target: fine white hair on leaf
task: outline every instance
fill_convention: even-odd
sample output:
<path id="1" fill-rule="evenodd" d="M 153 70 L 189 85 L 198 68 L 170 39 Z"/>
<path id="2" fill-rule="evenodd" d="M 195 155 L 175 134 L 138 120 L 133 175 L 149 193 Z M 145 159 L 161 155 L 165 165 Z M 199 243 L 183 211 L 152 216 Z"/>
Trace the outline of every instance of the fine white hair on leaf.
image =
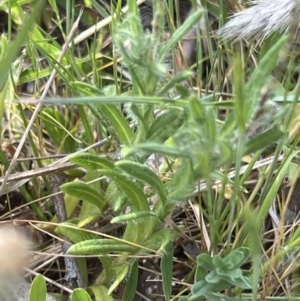
<path id="1" fill-rule="evenodd" d="M 280 32 L 284 32 L 293 24 L 298 24 L 300 21 L 300 0 L 253 0 L 249 1 L 253 6 L 235 14 L 233 16 L 229 22 L 222 28 L 217 31 L 217 34 L 226 41 L 233 40 L 233 41 L 248 40 L 252 38 L 263 39 L 267 38 L 271 34 L 276 31 Z"/>

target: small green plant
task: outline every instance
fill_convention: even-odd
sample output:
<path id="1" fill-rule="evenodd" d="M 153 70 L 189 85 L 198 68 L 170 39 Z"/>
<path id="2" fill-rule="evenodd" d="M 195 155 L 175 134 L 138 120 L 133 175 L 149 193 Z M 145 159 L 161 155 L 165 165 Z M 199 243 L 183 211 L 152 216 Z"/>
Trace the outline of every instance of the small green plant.
<path id="1" fill-rule="evenodd" d="M 55 70 L 56 76 L 33 125 L 27 137 L 34 156 L 34 168 L 43 167 L 43 178 L 28 179 L 28 173 L 18 175 L 28 183 L 18 182 L 19 190 L 34 211 L 39 220 L 51 220 L 52 225 L 37 225 L 45 231 L 52 231 L 72 243 L 66 255 L 75 255 L 82 278 L 88 286 L 74 289 L 71 300 L 132 301 L 140 284 L 141 258 L 155 261 L 155 276 L 162 288 L 165 300 L 212 301 L 245 299 L 244 290 L 250 291 L 253 301 L 260 294 L 267 298 L 283 294 L 269 284 L 269 278 L 286 293 L 286 288 L 281 282 L 290 280 L 291 273 L 297 269 L 299 231 L 289 234 L 284 225 L 284 213 L 292 193 L 278 206 L 281 211 L 281 226 L 271 228 L 276 239 L 265 244 L 265 235 L 269 232 L 269 215 L 275 200 L 280 199 L 279 192 L 286 175 L 296 187 L 299 172 L 297 164 L 293 162 L 298 154 L 299 137 L 298 104 L 300 88 L 297 71 L 292 59 L 280 83 L 275 70 L 289 40 L 285 37 L 271 36 L 258 56 L 254 45 L 234 53 L 230 45 L 217 44 L 209 24 L 212 16 L 224 24 L 230 5 L 236 6 L 235 1 L 201 1 L 201 8 L 192 0 L 195 9 L 181 26 L 176 27 L 172 16 L 177 17 L 181 1 L 152 0 L 154 8 L 153 31 L 144 30 L 136 0 L 128 0 L 128 13 L 121 13 L 122 0 L 117 2 L 115 10 L 107 8 L 105 1 L 84 1 L 103 25 L 110 22 L 110 28 L 100 28 L 100 33 L 78 45 L 83 35 L 76 36 L 62 48 L 71 31 L 71 24 L 79 14 L 86 23 L 92 25 L 97 21 L 91 19 L 87 9 L 81 16 L 76 1 L 51 1 L 41 16 L 43 23 L 33 21 L 41 12 L 33 6 L 33 15 L 29 19 L 21 4 L 34 5 L 29 1 L 5 1 L 0 4 L 0 12 L 10 12 L 10 27 L 14 24 L 19 33 L 14 40 L 11 33 L 0 38 L 0 118 L 4 117 L 8 110 L 12 117 L 7 123 L 13 135 L 8 138 L 3 126 L 1 140 L 19 141 L 28 122 L 25 112 L 34 110 L 34 105 L 13 102 L 13 90 L 16 94 L 25 85 L 30 85 L 34 98 L 39 98 L 51 73 Z M 195 31 L 197 57 L 192 67 L 178 70 L 175 59 L 180 54 L 184 38 L 191 29 Z M 60 169 L 55 176 L 65 183 L 52 183 L 45 173 L 45 169 L 56 172 L 55 165 L 44 167 L 50 162 L 49 154 L 67 156 L 60 162 L 63 169 L 73 164 L 77 167 L 62 176 Z M 45 301 L 46 291 L 45 279 L 40 275 L 32 282 L 30 301 Z M 58 224 L 52 202 L 59 194 L 59 184 L 63 193 L 67 218 Z M 178 244 L 182 239 L 194 242 L 196 252 L 195 258 L 183 249 L 178 257 Z M 178 278 L 174 257 L 189 269 Z M 100 267 L 92 276 L 89 269 L 91 255 Z M 6 172 L 10 162 L 0 150 L 0 158 Z M 97 149 L 92 148 L 99 140 L 107 145 Z M 11 201 L 1 185 L 4 201 Z M 53 28 L 61 33 L 53 36 Z M 111 12 L 114 17 L 105 19 Z M 295 276 L 295 288 L 299 281 Z M 63 52 L 65 57 L 58 62 Z M 81 152 L 86 146 L 90 150 Z M 11 190 L 10 181 L 6 188 Z"/>
<path id="2" fill-rule="evenodd" d="M 240 268 L 247 260 L 249 256 L 249 249 L 241 247 L 232 251 L 232 252 L 223 258 L 219 254 L 212 257 L 207 254 L 198 255 L 196 262 L 195 282 L 192 287 L 190 295 L 179 298 L 179 301 L 201 301 L 206 299 L 215 301 L 228 300 L 226 301 L 240 300 L 239 298 L 224 296 L 222 292 L 233 287 L 245 289 L 252 289 L 252 282 L 249 276 L 249 272 Z"/>

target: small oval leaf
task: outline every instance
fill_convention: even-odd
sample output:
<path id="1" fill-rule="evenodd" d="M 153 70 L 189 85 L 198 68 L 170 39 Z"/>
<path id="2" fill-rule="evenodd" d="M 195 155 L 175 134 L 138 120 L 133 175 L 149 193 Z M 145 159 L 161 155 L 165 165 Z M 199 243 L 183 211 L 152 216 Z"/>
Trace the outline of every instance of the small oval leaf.
<path id="1" fill-rule="evenodd" d="M 69 195 L 73 196 L 84 201 L 90 202 L 91 203 L 95 205 L 102 211 L 105 206 L 107 202 L 104 196 L 98 191 L 92 187 L 85 183 L 81 182 L 72 182 L 61 185 L 61 190 Z"/>
<path id="2" fill-rule="evenodd" d="M 81 288 L 77 288 L 73 290 L 71 298 L 72 301 L 92 301 L 91 297 L 90 296 L 84 289 Z"/>
<path id="3" fill-rule="evenodd" d="M 30 292 L 30 296 L 29 300 L 32 301 L 45 301 L 46 299 L 46 295 L 47 291 L 46 288 L 46 284 L 45 280 L 43 276 L 39 274 L 34 279 L 31 285 Z"/>
<path id="4" fill-rule="evenodd" d="M 144 165 L 134 162 L 126 160 L 123 160 L 116 163 L 115 162 L 115 167 L 116 166 L 124 171 L 133 177 L 137 179 L 147 183 L 157 190 L 157 191 L 164 205 L 165 204 L 167 197 L 165 188 L 160 178 L 154 172 Z"/>

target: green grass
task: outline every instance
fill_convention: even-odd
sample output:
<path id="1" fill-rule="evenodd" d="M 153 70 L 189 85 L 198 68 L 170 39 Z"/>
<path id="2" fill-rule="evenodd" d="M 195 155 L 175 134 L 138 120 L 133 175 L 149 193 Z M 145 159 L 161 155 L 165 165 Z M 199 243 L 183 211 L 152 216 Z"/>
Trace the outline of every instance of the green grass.
<path id="1" fill-rule="evenodd" d="M 284 218 L 287 210 L 297 212 L 298 174 L 299 113 L 298 99 L 300 94 L 295 53 L 289 53 L 289 38 L 273 35 L 258 48 L 255 43 L 230 45 L 216 39 L 210 20 L 213 16 L 223 25 L 229 12 L 223 1 L 202 1 L 202 8 L 192 14 L 183 25 L 171 28 L 172 35 L 167 41 L 163 30 L 164 18 L 172 25 L 171 12 L 164 9 L 163 2 L 157 0 L 153 23 L 158 25 L 152 33 L 143 31 L 135 1 L 129 1 L 126 14 L 121 14 L 121 4 L 117 2 L 114 17 L 109 16 L 114 10 L 91 0 L 91 10 L 80 11 L 89 1 L 80 6 L 71 1 L 49 1 L 47 11 L 29 2 L 8 2 L 1 8 L 11 12 L 8 22 L 9 35 L 1 37 L 0 60 L 0 116 L 3 120 L 0 153 L 3 184 L 0 189 L 0 203 L 9 195 L 9 209 L 0 216 L 8 222 L 20 208 L 13 193 L 31 207 L 21 214 L 21 220 L 31 220 L 36 228 L 30 228 L 34 236 L 40 237 L 42 231 L 49 235 L 34 242 L 41 252 L 62 238 L 72 243 L 67 254 L 81 256 L 77 262 L 78 274 L 87 285 L 86 292 L 78 289 L 73 292 L 72 300 L 133 300 L 136 288 L 151 300 L 155 300 L 146 291 L 146 278 L 159 280 L 156 294 L 163 294 L 165 300 L 277 299 L 284 300 L 298 297 L 298 263 L 299 233 L 296 217 L 290 225 L 285 225 Z M 205 33 L 198 30 L 197 59 L 193 66 L 181 69 L 176 66 L 181 40 L 190 29 L 198 24 L 200 17 L 206 26 Z M 65 272 L 63 259 L 53 263 L 55 272 L 50 273 L 47 267 L 37 269 L 41 273 L 68 288 L 70 283 L 60 280 Z M 31 164 L 21 164 L 16 154 L 24 141 L 29 151 L 22 160 Z M 23 176 L 13 185 L 4 183 L 12 176 Z M 100 21 L 98 32 L 91 33 L 87 29 Z M 30 4 L 33 13 L 24 13 L 21 5 Z M 28 168 L 37 168 L 35 178 L 26 174 Z M 67 296 L 68 292 L 52 288 L 51 292 Z M 45 285 L 38 277 L 32 288 Z M 72 27 L 79 15 L 81 20 L 77 28 Z M 285 60 L 289 62 L 284 70 L 279 63 Z M 10 149 L 15 142 L 19 149 Z"/>

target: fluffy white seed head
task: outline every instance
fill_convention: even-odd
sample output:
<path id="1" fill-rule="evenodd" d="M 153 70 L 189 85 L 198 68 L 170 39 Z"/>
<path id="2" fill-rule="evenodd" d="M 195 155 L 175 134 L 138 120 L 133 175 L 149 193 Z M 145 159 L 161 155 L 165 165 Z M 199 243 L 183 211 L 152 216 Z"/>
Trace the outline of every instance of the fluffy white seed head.
<path id="1" fill-rule="evenodd" d="M 229 22 L 222 28 L 218 31 L 218 35 L 222 37 L 225 41 L 228 40 L 238 41 L 243 39 L 248 40 L 255 37 L 255 38 L 263 40 L 275 31 L 284 32 L 292 25 L 298 26 L 300 22 L 300 0 L 253 0 L 249 2 L 254 5 L 253 6 L 240 12 L 235 14 Z"/>
<path id="2" fill-rule="evenodd" d="M 26 236 L 21 230 L 16 227 L 12 226 L 2 226 L 1 224 L 0 229 L 0 280 L 15 277 L 21 274 L 22 270 L 26 263 L 26 260 L 28 256 L 28 252 L 30 245 L 29 241 Z"/>

